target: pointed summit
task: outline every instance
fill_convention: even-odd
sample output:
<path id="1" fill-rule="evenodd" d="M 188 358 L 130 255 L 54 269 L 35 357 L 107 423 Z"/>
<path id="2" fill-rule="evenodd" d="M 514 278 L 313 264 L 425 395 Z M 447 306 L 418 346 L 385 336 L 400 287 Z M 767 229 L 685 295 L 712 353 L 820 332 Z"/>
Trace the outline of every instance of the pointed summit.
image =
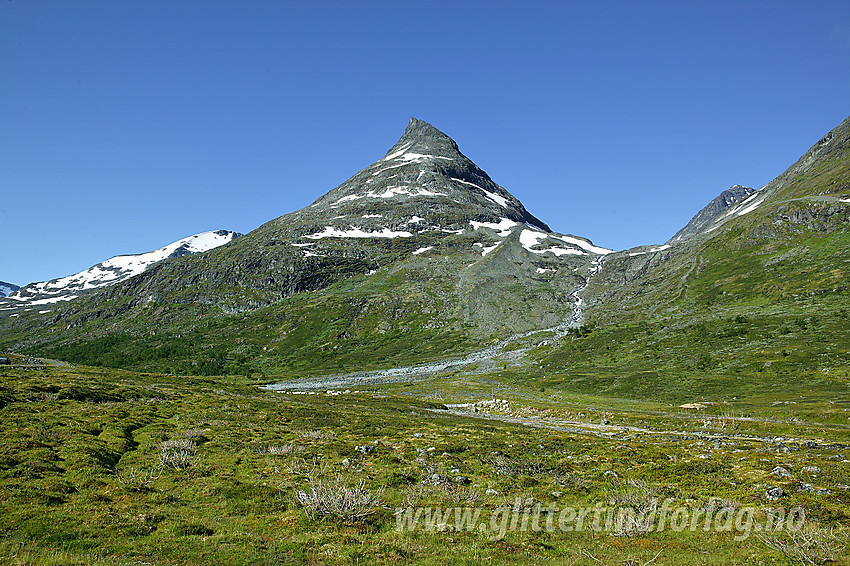
<path id="1" fill-rule="evenodd" d="M 464 158 L 454 140 L 444 133 L 425 121 L 411 117 L 403 135 L 393 147 L 385 154 L 385 159 L 394 154 L 413 153 L 446 157 L 451 158 Z"/>
<path id="2" fill-rule="evenodd" d="M 451 230 L 460 230 L 470 226 L 471 221 L 494 223 L 498 224 L 502 219 L 529 224 L 550 231 L 549 227 L 526 210 L 520 201 L 499 185 L 460 151 L 454 140 L 425 121 L 411 118 L 401 138 L 383 157 L 319 199 L 309 207 L 314 216 L 323 210 L 330 219 L 341 221 L 344 215 L 378 217 L 387 220 L 405 221 L 415 217 L 427 221 L 419 227 L 431 226 Z"/>

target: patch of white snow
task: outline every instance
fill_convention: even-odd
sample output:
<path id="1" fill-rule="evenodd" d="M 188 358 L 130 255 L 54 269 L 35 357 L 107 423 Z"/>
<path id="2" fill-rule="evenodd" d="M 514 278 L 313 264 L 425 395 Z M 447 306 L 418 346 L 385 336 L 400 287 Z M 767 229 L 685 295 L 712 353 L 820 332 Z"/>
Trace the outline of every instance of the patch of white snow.
<path id="1" fill-rule="evenodd" d="M 402 145 L 400 149 L 392 153 L 385 156 L 381 161 L 386 161 L 394 159 L 399 156 L 403 154 L 406 150 L 410 148 L 411 143 L 407 143 Z"/>
<path id="2" fill-rule="evenodd" d="M 340 230 L 327 225 L 324 231 L 319 233 L 304 236 L 305 238 L 314 239 L 321 239 L 326 237 L 347 238 L 385 238 L 410 237 L 414 234 L 404 231 L 393 231 L 388 228 L 384 228 L 379 232 L 368 232 L 356 227 L 352 227 L 348 230 Z"/>
<path id="3" fill-rule="evenodd" d="M 485 256 L 498 247 L 501 243 L 502 242 L 500 242 L 488 247 L 480 243 L 476 243 L 473 245 L 479 247 L 483 257 L 484 256 Z"/>
<path id="4" fill-rule="evenodd" d="M 421 163 L 426 160 L 433 159 L 454 160 L 451 158 L 428 154 L 406 153 L 400 156 L 404 161 L 415 163 Z"/>
<path id="5" fill-rule="evenodd" d="M 745 208 L 740 210 L 736 215 L 741 216 L 749 213 L 756 209 L 759 206 L 766 200 L 764 199 L 757 201 Z"/>
<path id="6" fill-rule="evenodd" d="M 493 223 L 470 221 L 470 223 L 475 231 L 481 228 L 488 228 L 499 232 L 499 236 L 504 237 L 510 234 L 512 228 L 518 225 L 518 223 L 506 218 L 502 218 L 499 223 Z"/>
<path id="7" fill-rule="evenodd" d="M 552 253 L 557 256 L 568 255 L 587 255 L 586 253 L 576 249 L 570 248 L 553 247 L 543 251 L 543 253 Z"/>
<path id="8" fill-rule="evenodd" d="M 596 246 L 585 240 L 568 236 L 550 235 L 551 237 L 579 247 L 590 252 L 602 255 L 613 253 L 613 250 Z"/>

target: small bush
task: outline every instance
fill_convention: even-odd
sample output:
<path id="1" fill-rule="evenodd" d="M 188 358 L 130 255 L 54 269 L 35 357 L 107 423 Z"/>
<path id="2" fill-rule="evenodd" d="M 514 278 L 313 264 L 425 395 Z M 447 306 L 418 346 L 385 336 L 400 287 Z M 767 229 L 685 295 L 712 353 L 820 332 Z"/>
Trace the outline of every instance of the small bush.
<path id="1" fill-rule="evenodd" d="M 196 444 L 192 441 L 184 439 L 172 440 L 162 442 L 160 456 L 160 464 L 163 468 L 167 468 L 177 470 L 187 470 L 193 468 L 197 465 L 199 458 L 196 454 Z"/>
<path id="2" fill-rule="evenodd" d="M 187 439 L 179 439 L 175 440 L 162 441 L 161 445 L 162 450 L 185 450 L 194 452 L 197 446 L 195 442 Z"/>
<path id="3" fill-rule="evenodd" d="M 616 478 L 608 490 L 611 503 L 619 508 L 613 534 L 617 536 L 630 536 L 643 534 L 652 530 L 654 526 L 654 514 L 658 506 L 659 496 L 658 489 L 640 480 L 628 480 L 623 482 Z"/>
<path id="4" fill-rule="evenodd" d="M 493 470 L 497 475 L 514 476 L 535 476 L 544 472 L 543 467 L 538 463 L 531 461 L 512 458 L 502 454 L 494 454 L 484 459 L 483 463 L 490 465 Z"/>
<path id="5" fill-rule="evenodd" d="M 784 529 L 776 533 L 759 533 L 758 536 L 766 546 L 783 554 L 790 563 L 811 564 L 822 564 L 834 561 L 843 555 L 847 542 L 847 532 L 824 528 L 809 524 L 800 529 Z"/>
<path id="6" fill-rule="evenodd" d="M 161 465 L 157 467 L 149 470 L 139 469 L 132 467 L 119 470 L 115 469 L 115 474 L 120 484 L 131 489 L 137 489 L 146 487 L 161 476 L 163 469 Z"/>
<path id="7" fill-rule="evenodd" d="M 330 431 L 312 430 L 297 430 L 293 432 L 299 437 L 305 440 L 321 442 L 328 442 L 332 441 L 336 438 L 336 434 Z"/>
<path id="8" fill-rule="evenodd" d="M 447 499 L 459 505 L 472 506 L 478 504 L 482 497 L 481 492 L 475 488 L 457 487 L 447 491 Z"/>
<path id="9" fill-rule="evenodd" d="M 259 454 L 278 455 L 291 455 L 303 453 L 305 450 L 305 446 L 294 444 L 286 444 L 282 445 L 270 445 L 258 450 Z"/>
<path id="10" fill-rule="evenodd" d="M 205 436 L 204 431 L 198 428 L 192 428 L 194 429 L 189 429 L 178 432 L 176 436 L 198 442 L 205 440 Z"/>
<path id="11" fill-rule="evenodd" d="M 300 490 L 295 493 L 295 501 L 306 510 L 307 515 L 314 519 L 326 519 L 349 521 L 363 518 L 377 513 L 384 505 L 382 498 L 384 490 L 372 491 L 366 488 L 364 479 L 353 485 L 338 477 L 336 479 L 320 480 L 311 480 L 311 486 L 309 490 Z"/>

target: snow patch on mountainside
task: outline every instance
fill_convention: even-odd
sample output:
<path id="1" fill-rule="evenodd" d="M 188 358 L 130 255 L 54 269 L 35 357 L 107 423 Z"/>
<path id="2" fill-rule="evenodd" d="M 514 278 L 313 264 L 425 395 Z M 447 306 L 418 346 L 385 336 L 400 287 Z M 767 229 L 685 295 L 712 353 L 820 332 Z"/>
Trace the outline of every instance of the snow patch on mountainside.
<path id="1" fill-rule="evenodd" d="M 740 216 L 748 213 L 756 209 L 765 200 L 763 199 L 757 202 L 752 202 L 760 196 L 761 188 L 748 197 L 728 210 L 721 218 L 716 221 L 716 224 L 720 224 L 723 221 L 734 216 Z"/>
<path id="2" fill-rule="evenodd" d="M 381 161 L 388 161 L 400 156 L 408 149 L 411 147 L 411 143 L 407 143 L 402 145 L 400 149 L 392 153 L 385 156 Z"/>
<path id="3" fill-rule="evenodd" d="M 460 179 L 452 177 L 451 180 L 458 182 L 465 185 L 477 188 L 485 193 L 485 196 L 497 204 L 504 208 L 508 208 L 508 201 L 502 196 L 495 193 L 491 192 L 476 184 Z"/>
<path id="4" fill-rule="evenodd" d="M 758 201 L 737 212 L 737 216 L 742 216 L 754 210 L 763 203 L 765 199 L 762 199 Z"/>
<path id="5" fill-rule="evenodd" d="M 603 255 L 613 253 L 613 250 L 594 245 L 588 241 L 583 239 L 570 236 L 550 235 L 554 238 L 579 247 L 585 250 L 596 254 Z"/>
<path id="6" fill-rule="evenodd" d="M 664 244 L 664 245 L 647 250 L 638 252 L 629 253 L 629 256 L 632 257 L 665 250 L 670 248 L 672 246 L 669 244 Z"/>
<path id="7" fill-rule="evenodd" d="M 472 246 L 479 248 L 479 249 L 484 257 L 489 253 L 496 249 L 502 242 L 499 242 L 490 246 L 486 246 L 481 243 L 476 243 Z"/>
<path id="8" fill-rule="evenodd" d="M 504 208 L 508 208 L 508 204 L 507 200 L 503 197 L 495 193 L 493 193 L 482 188 L 482 190 L 488 198 L 498 204 Z"/>
<path id="9" fill-rule="evenodd" d="M 539 244 L 539 241 L 548 237 L 547 234 L 526 229 L 521 232 L 520 237 L 520 243 L 529 251 L 534 252 L 533 247 Z"/>
<path id="10" fill-rule="evenodd" d="M 395 186 L 387 188 L 383 193 L 378 193 L 371 191 L 365 194 L 352 194 L 343 197 L 334 202 L 331 206 L 350 201 L 366 198 L 376 198 L 385 199 L 403 195 L 415 197 L 422 196 L 447 196 L 445 193 L 433 192 L 423 188 L 411 189 L 407 186 Z"/>
<path id="11" fill-rule="evenodd" d="M 512 228 L 520 224 L 507 218 L 501 218 L 500 223 L 494 223 L 470 221 L 470 223 L 475 231 L 481 228 L 488 228 L 498 232 L 500 237 L 505 237 L 510 234 Z"/>
<path id="12" fill-rule="evenodd" d="M 424 161 L 434 159 L 440 159 L 444 160 L 453 161 L 453 158 L 427 154 L 409 153 L 405 153 L 399 157 L 407 162 L 414 163 L 421 163 Z"/>
<path id="13" fill-rule="evenodd" d="M 542 253 L 552 253 L 557 256 L 568 255 L 587 255 L 587 253 L 573 248 L 553 247 L 543 251 Z"/>
<path id="14" fill-rule="evenodd" d="M 450 161 L 454 160 L 453 158 L 429 154 L 424 154 L 407 151 L 411 148 L 411 143 L 405 143 L 396 151 L 388 154 L 382 159 L 379 162 L 391 161 L 400 159 L 406 162 L 417 163 L 421 163 L 426 160 L 435 159 L 441 159 Z"/>
<path id="15" fill-rule="evenodd" d="M 376 176 L 388 170 L 397 168 L 405 166 L 403 162 L 402 164 L 393 165 L 380 169 L 377 171 L 372 173 L 372 176 Z M 367 180 L 368 183 L 371 180 Z"/>
<path id="16" fill-rule="evenodd" d="M 323 232 L 313 234 L 304 236 L 305 238 L 314 239 L 320 239 L 329 237 L 336 238 L 385 238 L 410 237 L 414 235 L 406 231 L 394 231 L 384 227 L 380 232 L 371 232 L 365 231 L 357 227 L 352 227 L 348 230 L 343 230 L 337 229 L 331 226 L 326 226 Z"/>

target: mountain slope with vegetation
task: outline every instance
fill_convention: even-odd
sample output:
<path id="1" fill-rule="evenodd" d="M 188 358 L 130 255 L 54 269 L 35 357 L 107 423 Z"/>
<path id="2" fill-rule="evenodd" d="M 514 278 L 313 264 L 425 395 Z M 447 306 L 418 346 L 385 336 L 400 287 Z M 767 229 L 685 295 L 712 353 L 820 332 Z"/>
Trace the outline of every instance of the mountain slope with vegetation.
<path id="1" fill-rule="evenodd" d="M 305 208 L 273 220 L 226 245 L 203 254 L 170 259 L 152 266 L 139 276 L 45 312 L 4 319 L 3 347 L 39 352 L 74 361 L 140 369 L 172 369 L 176 371 L 222 371 L 225 367 L 277 371 L 302 368 L 328 369 L 327 359 L 334 369 L 366 367 L 375 363 L 430 359 L 521 332 L 557 325 L 571 317 L 577 302 L 574 293 L 585 285 L 599 258 L 610 252 L 583 238 L 555 233 L 460 152 L 453 140 L 429 124 L 412 118 L 404 134 L 385 156 Z"/>

